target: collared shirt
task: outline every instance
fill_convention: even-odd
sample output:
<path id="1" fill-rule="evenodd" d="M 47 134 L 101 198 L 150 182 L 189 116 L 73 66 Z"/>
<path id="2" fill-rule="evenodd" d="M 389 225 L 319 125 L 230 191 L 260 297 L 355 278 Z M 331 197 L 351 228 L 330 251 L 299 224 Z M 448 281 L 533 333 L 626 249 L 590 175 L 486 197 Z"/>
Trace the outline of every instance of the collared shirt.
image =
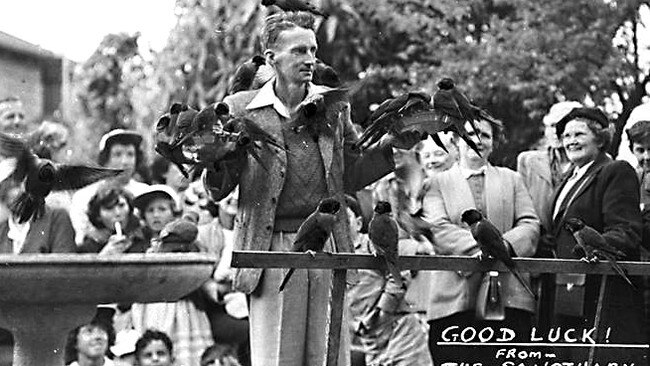
<path id="1" fill-rule="evenodd" d="M 575 168 L 570 178 L 569 178 L 559 194 L 554 207 L 553 215 L 554 219 L 556 217 L 563 202 L 567 197 L 572 188 L 586 173 L 589 168 L 594 163 L 592 161 L 579 168 Z"/>
<path id="2" fill-rule="evenodd" d="M 485 172 L 487 167 L 485 164 L 478 169 L 475 170 L 463 167 L 459 167 L 465 179 L 469 179 L 470 177 L 475 176 L 485 175 Z"/>
<path id="3" fill-rule="evenodd" d="M 276 78 L 274 77 L 266 83 L 249 103 L 246 107 L 247 110 L 262 108 L 268 106 L 272 106 L 280 116 L 287 119 L 291 119 L 291 111 L 277 96 L 274 89 L 274 86 Z M 315 94 L 320 94 L 330 89 L 324 86 L 309 83 L 307 87 L 307 94 L 305 99 Z"/>
<path id="4" fill-rule="evenodd" d="M 30 220 L 22 224 L 17 223 L 11 214 L 8 219 L 8 227 L 9 229 L 7 234 L 8 238 L 12 240 L 13 248 L 13 254 L 19 254 L 22 249 L 25 240 L 30 228 Z"/>

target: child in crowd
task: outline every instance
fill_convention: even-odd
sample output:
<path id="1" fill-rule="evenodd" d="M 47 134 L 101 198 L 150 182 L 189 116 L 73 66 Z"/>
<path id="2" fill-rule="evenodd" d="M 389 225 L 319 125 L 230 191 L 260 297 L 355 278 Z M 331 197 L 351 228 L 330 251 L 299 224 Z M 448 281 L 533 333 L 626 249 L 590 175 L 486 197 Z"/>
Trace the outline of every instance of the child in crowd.
<path id="1" fill-rule="evenodd" d="M 426 325 L 416 313 L 413 308 L 404 298 L 407 286 L 398 287 L 394 280 L 378 270 L 358 270 L 358 282 L 349 290 L 350 306 L 353 319 L 352 326 L 365 354 L 365 363 L 369 366 L 391 365 L 400 366 L 431 366 L 432 362 L 427 345 Z M 368 236 L 360 233 L 361 225 L 361 209 L 354 198 L 346 196 L 347 211 L 350 222 L 351 237 L 354 244 L 355 253 L 362 254 L 374 253 Z M 403 271 L 401 276 L 407 284 L 410 279 L 409 271 Z"/>
<path id="2" fill-rule="evenodd" d="M 94 365 L 111 366 L 115 365 L 109 357 L 109 347 L 113 345 L 115 340 L 115 333 L 111 321 L 113 310 L 109 308 L 98 308 L 97 314 L 89 323 L 81 325 L 70 331 L 67 338 L 64 352 L 65 364 L 69 366 L 90 366 Z"/>
<path id="3" fill-rule="evenodd" d="M 99 188 L 88 204 L 88 218 L 93 228 L 87 232 L 82 243 L 78 248 L 79 253 L 98 253 L 103 255 L 145 252 L 149 244 L 145 237 L 138 218 L 134 214 L 134 208 L 132 195 L 122 187 L 110 183 Z"/>
<path id="4" fill-rule="evenodd" d="M 169 336 L 163 332 L 155 330 L 147 330 L 137 341 L 135 347 L 135 366 L 174 366 L 173 344 Z"/>
<path id="5" fill-rule="evenodd" d="M 156 329 L 169 335 L 175 346 L 173 355 L 179 364 L 185 366 L 199 366 L 201 352 L 213 343 L 210 323 L 205 312 L 205 299 L 201 288 L 185 297 L 175 302 L 148 303 L 144 304 L 137 303 L 132 306 L 131 311 L 132 323 L 135 330 L 141 333 L 148 329 Z M 145 230 L 150 238 L 157 239 L 160 233 L 165 230 L 169 230 L 169 224 L 174 222 L 179 214 L 177 196 L 171 188 L 164 185 L 154 185 L 135 199 L 135 204 L 138 208 L 145 223 Z M 194 246 L 196 235 L 191 238 L 187 238 L 188 242 L 183 243 L 173 242 L 174 247 L 190 248 Z M 165 252 L 165 242 L 162 242 L 161 247 L 156 251 Z M 177 239 L 182 239 L 184 235 L 178 235 Z"/>

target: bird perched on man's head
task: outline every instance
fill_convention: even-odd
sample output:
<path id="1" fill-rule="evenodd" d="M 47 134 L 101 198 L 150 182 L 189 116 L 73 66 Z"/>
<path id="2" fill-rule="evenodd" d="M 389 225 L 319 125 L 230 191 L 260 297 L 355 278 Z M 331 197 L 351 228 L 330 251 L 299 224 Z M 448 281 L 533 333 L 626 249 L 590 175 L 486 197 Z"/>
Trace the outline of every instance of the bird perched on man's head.
<path id="1" fill-rule="evenodd" d="M 306 218 L 300 226 L 297 232 L 291 251 L 294 252 L 307 252 L 314 256 L 314 252 L 322 252 L 326 243 L 330 236 L 337 220 L 337 215 L 341 207 L 339 200 L 333 197 L 329 197 L 320 201 L 315 211 Z M 279 292 L 283 290 L 294 272 L 296 268 L 290 268 L 287 272 L 279 288 Z"/>
<path id="2" fill-rule="evenodd" d="M 315 15 L 320 16 L 326 18 L 329 16 L 323 10 L 318 7 L 307 0 L 262 0 L 262 5 L 266 6 L 270 6 L 274 5 L 286 12 L 298 12 L 300 11 L 309 12 Z"/>
<path id="3" fill-rule="evenodd" d="M 470 226 L 470 230 L 473 237 L 476 241 L 483 254 L 503 262 L 506 267 L 517 279 L 530 295 L 537 299 L 537 295 L 535 294 L 526 280 L 519 271 L 515 261 L 512 258 L 510 245 L 504 239 L 500 231 L 476 209 L 468 209 L 462 213 L 461 220 Z"/>
<path id="4" fill-rule="evenodd" d="M 113 169 L 80 165 L 59 164 L 46 159 L 42 159 L 29 150 L 24 141 L 1 132 L 0 133 L 0 156 L 3 160 L 0 165 L 3 169 L 0 173 L 0 183 L 6 179 L 12 179 L 16 182 L 24 184 L 24 190 L 10 206 L 10 210 L 19 223 L 24 223 L 30 220 L 39 218 L 43 215 L 45 208 L 45 197 L 52 191 L 75 190 L 103 179 L 115 177 L 125 172 L 121 169 Z"/>

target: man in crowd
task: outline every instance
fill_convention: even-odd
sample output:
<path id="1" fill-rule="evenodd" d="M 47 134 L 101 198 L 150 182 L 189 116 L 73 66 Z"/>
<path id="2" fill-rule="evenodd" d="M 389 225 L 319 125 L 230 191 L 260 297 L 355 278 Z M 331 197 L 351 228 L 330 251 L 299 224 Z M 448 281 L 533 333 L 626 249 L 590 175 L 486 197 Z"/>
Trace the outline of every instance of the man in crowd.
<path id="1" fill-rule="evenodd" d="M 25 110 L 22 101 L 16 97 L 8 97 L 0 100 L 0 131 L 11 134 L 20 135 L 28 131 L 25 120 Z"/>
<path id="2" fill-rule="evenodd" d="M 290 251 L 298 227 L 323 198 L 334 196 L 344 206 L 344 192 L 354 192 L 394 170 L 391 146 L 410 149 L 420 139 L 412 133 L 396 138 L 386 138 L 362 155 L 350 148 L 358 138 L 350 120 L 350 105 L 342 100 L 329 103 L 319 112 L 321 132 L 315 137 L 307 129 L 293 128 L 291 123 L 299 105 L 305 99 L 324 92 L 326 88 L 312 83 L 317 47 L 313 17 L 305 13 L 277 13 L 267 18 L 262 38 L 267 63 L 275 70 L 275 76 L 258 90 L 240 92 L 225 99 L 234 115 L 249 117 L 287 149 L 273 148 L 262 150 L 260 163 L 250 156 L 236 162 L 226 163 L 226 168 L 206 172 L 204 182 L 213 199 L 220 202 L 239 183 L 239 207 L 235 225 L 237 250 Z M 279 293 L 278 288 L 284 274 L 285 269 L 238 269 L 235 279 L 235 288 L 250 295 L 251 357 L 252 365 L 323 365 L 326 355 L 331 271 L 313 269 L 296 271 L 284 290 Z M 325 250 L 352 251 L 345 209 L 340 209 L 332 240 L 328 241 Z M 349 336 L 344 326 L 338 365 L 349 364 Z M 230 181 L 226 177 L 239 177 Z"/>

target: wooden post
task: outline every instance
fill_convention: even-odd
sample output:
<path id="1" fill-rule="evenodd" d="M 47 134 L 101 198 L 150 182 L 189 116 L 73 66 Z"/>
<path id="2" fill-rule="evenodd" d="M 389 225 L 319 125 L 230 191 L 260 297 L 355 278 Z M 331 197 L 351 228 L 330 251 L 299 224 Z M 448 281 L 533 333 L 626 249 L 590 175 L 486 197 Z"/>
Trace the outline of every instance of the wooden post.
<path id="1" fill-rule="evenodd" d="M 330 305 L 330 314 L 327 349 L 327 366 L 337 366 L 340 348 L 340 340 L 342 325 L 343 313 L 345 306 L 344 300 L 346 285 L 347 270 L 343 269 L 337 269 L 333 271 L 331 296 Z"/>

